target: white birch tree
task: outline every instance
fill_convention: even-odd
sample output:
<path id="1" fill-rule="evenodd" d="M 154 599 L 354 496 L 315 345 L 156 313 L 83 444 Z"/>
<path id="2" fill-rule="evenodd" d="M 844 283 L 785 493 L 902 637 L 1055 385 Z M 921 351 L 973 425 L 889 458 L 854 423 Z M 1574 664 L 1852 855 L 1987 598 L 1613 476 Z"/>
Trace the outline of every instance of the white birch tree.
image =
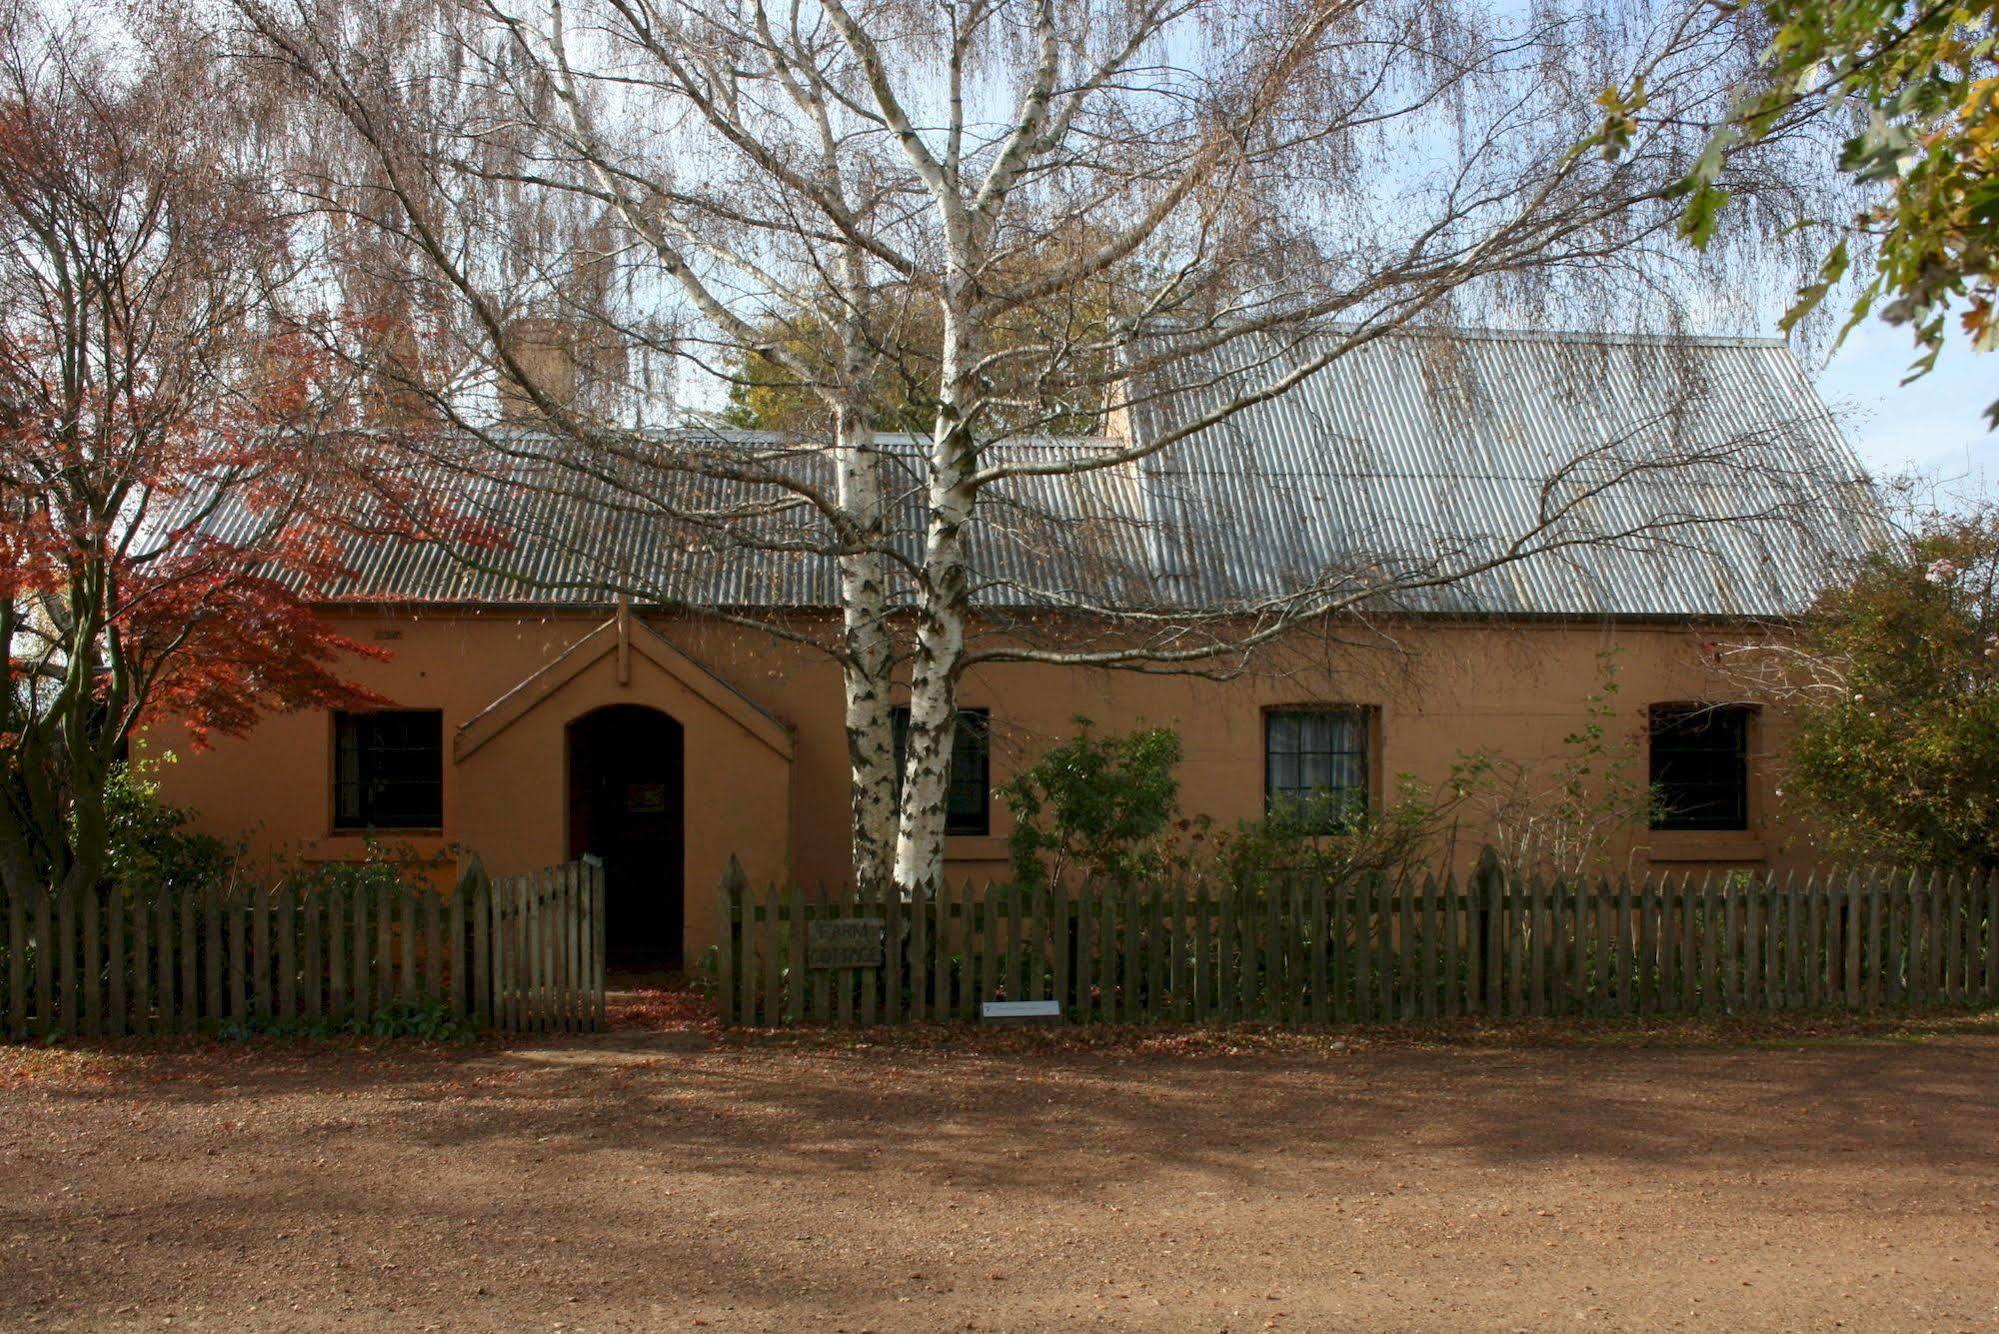
<path id="1" fill-rule="evenodd" d="M 374 7 L 329 0 L 237 0 L 248 60 L 298 100 L 280 121 L 311 151 L 299 178 L 331 215 L 384 229 L 398 281 L 423 288 L 457 368 L 424 386 L 438 409 L 502 454 L 518 448 L 483 420 L 468 386 L 483 372 L 514 382 L 566 466 L 692 528 L 768 552 L 809 551 L 838 565 L 839 630 L 820 641 L 844 673 L 856 880 L 916 892 L 938 881 L 959 679 L 977 663 L 1019 660 L 1194 670 L 1230 663 L 1302 623 L 1355 612 L 1388 587 L 1450 581 L 1584 539 L 1567 522 L 1591 496 L 1671 460 L 1606 455 L 1564 463 L 1538 519 L 1497 551 L 1403 571 L 1327 569 L 1252 605 L 1158 608 L 1066 595 L 1088 636 L 982 622 L 968 534 L 995 497 L 1044 481 L 1133 467 L 1397 330 L 1461 321 L 1581 320 L 1674 328 L 1688 302 L 1772 271 L 1770 247 L 1694 257 L 1676 247 L 1674 193 L 1752 68 L 1759 38 L 1749 19 L 1693 0 L 1487 5 L 1474 0 L 414 0 Z M 741 380 L 757 365 L 806 408 L 774 437 L 656 431 L 541 387 L 509 328 L 527 310 L 555 310 L 702 375 Z M 1794 214 L 1819 139 L 1801 119 L 1714 174 L 1773 235 Z M 1262 348 L 1200 412 L 1140 437 L 1118 427 L 1154 387 L 1249 346 Z M 615 300 L 578 301 L 572 262 L 586 234 L 619 278 Z M 753 498 L 691 504 L 659 477 L 719 479 Z M 906 673 L 910 710 L 903 772 L 894 771 L 890 699 Z M 924 426 L 918 442 L 885 442 L 878 427 L 887 401 Z M 1027 447 L 1080 415 L 1098 423 L 1091 440 Z M 712 612 L 816 640 L 801 623 L 717 606 Z M 1640 110 L 1598 104 L 1609 87 L 1645 90 Z"/>

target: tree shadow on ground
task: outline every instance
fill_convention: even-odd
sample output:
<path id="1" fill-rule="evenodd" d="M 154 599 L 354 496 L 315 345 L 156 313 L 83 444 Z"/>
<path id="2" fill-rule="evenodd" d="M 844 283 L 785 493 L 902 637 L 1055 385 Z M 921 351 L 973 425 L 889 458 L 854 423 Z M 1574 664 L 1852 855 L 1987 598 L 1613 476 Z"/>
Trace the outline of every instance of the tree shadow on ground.
<path id="1" fill-rule="evenodd" d="M 1712 1049 L 1468 1048 L 1178 1058 L 1104 1050 L 1015 1052 L 952 1049 L 712 1048 L 687 1035 L 632 1033 L 461 1051 L 282 1051 L 240 1057 L 210 1069 L 193 1053 L 173 1055 L 135 1084 L 149 1100 L 226 1101 L 281 1099 L 327 1088 L 424 1105 L 398 1132 L 439 1150 L 550 1142 L 584 1151 L 608 1137 L 622 1149 L 726 1172 L 740 1158 L 756 1176 L 871 1170 L 888 1156 L 903 1170 L 1003 1191 L 1023 1182 L 1009 1151 L 1031 1154 L 1042 1179 L 1087 1175 L 1109 1151 L 1130 1156 L 1137 1171 L 1196 1169 L 1245 1181 L 1318 1159 L 1373 1160 L 1423 1150 L 1499 1167 L 1553 1160 L 1770 1165 L 1859 1149 L 1929 1161 L 1993 1154 L 1999 1110 L 1999 1043 L 1989 1039 Z M 141 1056 L 117 1076 L 69 1095 L 101 1100 L 146 1068 Z"/>
<path id="2" fill-rule="evenodd" d="M 871 1032 L 721 1043 L 696 1019 L 653 1029 L 439 1047 L 387 1041 L 109 1044 L 82 1053 L 74 1076 L 42 1083 L 44 1097 L 93 1101 L 124 1096 L 193 1105 L 306 1097 L 328 1090 L 426 1107 L 399 1132 L 438 1149 L 615 1138 L 622 1148 L 725 1170 L 735 1156 L 755 1156 L 757 1175 L 870 1169 L 889 1153 L 902 1169 L 1007 1190 L 1021 1175 L 998 1144 L 1031 1153 L 1044 1176 L 1076 1175 L 1114 1149 L 1155 1170 L 1196 1169 L 1246 1179 L 1308 1159 L 1377 1159 L 1422 1149 L 1496 1167 L 1546 1161 L 1768 1163 L 1865 1149 L 1929 1161 L 1995 1153 L 1988 1127 L 1999 1120 L 1999 1038 L 1975 1032 L 1920 1042 L 1789 1039 L 1720 1047 L 1546 1045 L 1534 1039 L 1459 1046 L 1339 1047 L 1322 1036 L 1311 1045 L 1234 1048 L 1226 1035 L 1175 1041 L 1144 1035 L 1092 1047 L 939 1028 L 923 1034 Z"/>
<path id="3" fill-rule="evenodd" d="M 1897 1192 L 1931 1189 L 1940 1172 L 1999 1180 L 1999 1037 L 1972 1034 L 1925 1041 L 1689 1048 L 1504 1045 L 1237 1051 L 1212 1044 L 1189 1056 L 1141 1047 L 992 1047 L 971 1034 L 915 1035 L 901 1044 L 863 1033 L 799 1044 L 635 1032 L 431 1050 L 384 1043 L 121 1050 L 90 1078 L 0 1092 L 0 1112 L 23 1133 L 16 1226 L 81 1206 L 65 1195 L 56 1141 L 86 1156 L 109 1151 L 119 1122 L 146 1119 L 145 1146 L 165 1161 L 127 1169 L 114 1208 L 99 1209 L 108 1242 L 138 1246 L 171 1234 L 201 1264 L 240 1267 L 250 1255 L 339 1255 L 358 1299 L 431 1285 L 441 1275 L 518 1286 L 545 1262 L 575 1257 L 571 1282 L 617 1280 L 626 1299 L 663 1301 L 709 1281 L 752 1303 L 787 1301 L 801 1272 L 816 1282 L 886 1284 L 852 1242 L 881 1212 L 923 1210 L 947 1238 L 993 1218 L 1036 1220 L 1056 1205 L 1202 1220 L 1208 1197 L 1241 1204 L 1313 1190 L 1351 1202 L 1391 1196 L 1407 1182 L 1460 1194 L 1459 1210 L 1575 1174 L 1668 1187 L 1699 1181 L 1810 1182 L 1861 1164 L 1880 1208 L 1935 1208 Z M 800 1253 L 788 1279 L 767 1269 L 778 1251 Z M 477 1244 L 436 1249 L 459 1229 Z"/>

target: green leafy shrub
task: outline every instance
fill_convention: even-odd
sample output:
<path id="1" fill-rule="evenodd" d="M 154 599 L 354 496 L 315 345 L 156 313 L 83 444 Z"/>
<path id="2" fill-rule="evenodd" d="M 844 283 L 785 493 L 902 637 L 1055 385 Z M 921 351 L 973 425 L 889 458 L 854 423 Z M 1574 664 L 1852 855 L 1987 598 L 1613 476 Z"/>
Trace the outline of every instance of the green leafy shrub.
<path id="1" fill-rule="evenodd" d="M 476 1036 L 476 1026 L 439 1001 L 408 999 L 398 999 L 383 1006 L 365 1020 L 350 1021 L 349 1030 L 359 1035 L 392 1038 L 412 1038 L 431 1042 L 466 1041 Z"/>
<path id="2" fill-rule="evenodd" d="M 160 800 L 158 776 L 163 766 L 177 762 L 171 751 L 154 758 L 142 754 L 113 767 L 105 789 L 108 832 L 106 879 L 134 894 L 146 894 L 165 886 L 202 884 L 226 879 L 242 851 L 212 836 L 188 830 L 195 813 Z"/>
<path id="3" fill-rule="evenodd" d="M 397 892 L 405 885 L 409 867 L 422 861 L 413 850 L 382 844 L 370 839 L 365 842 L 361 860 L 298 863 L 286 868 L 286 878 L 308 893 L 353 895 L 380 891 Z"/>
<path id="4" fill-rule="evenodd" d="M 1846 584 L 1827 590 L 1807 616 L 1799 643 L 1771 647 L 1761 659 L 1798 722 L 1786 789 L 1836 855 L 1918 864 L 1999 866 L 1999 507 L 1980 514 L 1930 521 L 1909 541 L 1868 560 Z"/>
<path id="5" fill-rule="evenodd" d="M 411 888 L 428 893 L 433 884 L 429 872 L 450 865 L 458 850 L 450 848 L 428 855 L 405 843 L 383 843 L 371 838 L 365 839 L 359 859 L 336 861 L 288 860 L 278 867 L 280 877 L 309 895 L 334 896 L 349 900 L 384 893 L 393 897 Z"/>
<path id="6" fill-rule="evenodd" d="M 1181 739 L 1171 727 L 1144 728 L 1122 735 L 1096 735 L 1088 718 L 1077 717 L 1078 735 L 1053 747 L 997 790 L 1014 816 L 1015 828 L 1008 845 L 1015 876 L 1023 886 L 1042 887 L 1073 872 L 1122 884 L 1135 882 L 1165 870 L 1172 853 L 1167 843 L 1177 816 L 1178 781 L 1174 771 L 1182 756 Z"/>
<path id="7" fill-rule="evenodd" d="M 244 1041 L 267 1037 L 290 1038 L 327 1038 L 357 1036 L 441 1042 L 468 1042 L 477 1036 L 477 1026 L 439 1001 L 402 998 L 390 1001 L 370 1015 L 343 1020 L 319 1019 L 298 1019 L 282 1021 L 259 1017 L 226 1021 L 219 1030 L 219 1037 L 231 1041 Z"/>
<path id="8" fill-rule="evenodd" d="M 1295 799 L 1276 804 L 1262 819 L 1244 821 L 1213 836 L 1210 863 L 1214 876 L 1242 890 L 1261 891 L 1287 876 L 1340 880 L 1381 875 L 1396 878 L 1430 864 L 1447 831 L 1452 813 L 1463 795 L 1448 788 L 1442 795 L 1429 791 L 1412 774 L 1399 775 L 1393 797 L 1384 805 L 1356 809 L 1345 794 L 1326 795 L 1333 808 Z"/>

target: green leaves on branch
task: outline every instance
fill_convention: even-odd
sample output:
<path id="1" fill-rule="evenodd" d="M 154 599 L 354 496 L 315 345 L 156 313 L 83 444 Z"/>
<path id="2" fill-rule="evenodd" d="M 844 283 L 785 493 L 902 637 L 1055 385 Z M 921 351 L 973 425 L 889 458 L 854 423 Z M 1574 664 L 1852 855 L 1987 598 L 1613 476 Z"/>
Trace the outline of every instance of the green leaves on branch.
<path id="1" fill-rule="evenodd" d="M 1999 0 L 1929 6 L 1900 0 L 1766 0 L 1759 9 L 1772 34 L 1765 60 L 1768 80 L 1742 98 L 1682 183 L 1681 235 L 1700 248 L 1712 241 L 1729 197 L 1715 182 L 1729 153 L 1787 132 L 1806 116 L 1864 111 L 1864 122 L 1842 145 L 1837 167 L 1877 198 L 1848 221 L 1816 280 L 1801 289 L 1781 325 L 1787 331 L 1823 303 L 1849 274 L 1848 236 L 1870 237 L 1876 252 L 1874 275 L 1857 290 L 1840 338 L 1871 313 L 1911 329 L 1918 349 L 1911 380 L 1932 368 L 1954 315 L 1977 349 L 1999 345 L 1993 314 L 1999 269 L 1999 71 L 1994 68 L 1995 42 L 1999 42 Z M 1607 113 L 1598 137 L 1608 152 L 1629 142 L 1634 97 L 1612 91 L 1599 100 Z M 1999 403 L 1987 413 L 1999 425 Z"/>
<path id="2" fill-rule="evenodd" d="M 1628 89 L 1612 87 L 1600 94 L 1595 103 L 1604 110 L 1604 116 L 1597 133 L 1579 145 L 1573 156 L 1597 150 L 1604 159 L 1614 161 L 1628 150 L 1638 127 L 1638 114 L 1647 104 L 1645 81 L 1641 76 Z"/>
<path id="3" fill-rule="evenodd" d="M 1850 266 L 1849 241 L 1843 237 L 1835 246 L 1821 266 L 1819 278 L 1801 290 L 1796 301 L 1779 321 L 1780 330 L 1787 334 L 1804 318 L 1821 303 L 1834 286 L 1844 278 Z M 1870 291 L 1867 304 L 1871 305 L 1872 295 Z"/>
<path id="4" fill-rule="evenodd" d="M 1730 199 L 1729 193 L 1716 184 L 1726 163 L 1728 153 L 1741 136 L 1730 127 L 1726 127 L 1711 137 L 1693 170 L 1675 188 L 1673 193 L 1686 198 L 1679 229 L 1681 235 L 1697 247 L 1705 248 L 1711 239 L 1722 211 Z"/>

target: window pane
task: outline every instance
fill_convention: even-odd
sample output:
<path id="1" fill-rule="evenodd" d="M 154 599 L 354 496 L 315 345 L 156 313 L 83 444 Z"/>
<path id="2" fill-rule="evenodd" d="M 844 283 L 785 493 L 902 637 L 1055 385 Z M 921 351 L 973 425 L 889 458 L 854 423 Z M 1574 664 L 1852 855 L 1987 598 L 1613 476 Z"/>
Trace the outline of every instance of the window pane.
<path id="1" fill-rule="evenodd" d="M 964 835 L 984 835 L 989 829 L 989 722 L 987 710 L 960 710 L 954 738 L 949 798 L 946 815 L 946 833 Z"/>
<path id="2" fill-rule="evenodd" d="M 946 833 L 954 835 L 984 835 L 990 831 L 989 711 L 984 709 L 963 709 L 959 714 L 953 741 L 951 765 L 946 794 Z M 901 705 L 892 710 L 896 793 L 901 796 L 911 712 Z"/>
<path id="3" fill-rule="evenodd" d="M 388 828 L 433 829 L 442 826 L 441 780 L 442 776 L 441 713 L 435 709 L 335 715 L 335 826 L 342 828 Z"/>
<path id="4" fill-rule="evenodd" d="M 1751 710 L 1743 706 L 1702 706 L 1670 705 L 1653 707 L 1650 718 L 1650 778 L 1657 803 L 1652 825 L 1656 829 L 1720 830 L 1747 829 L 1748 806 L 1748 729 Z"/>
<path id="5" fill-rule="evenodd" d="M 1319 832 L 1331 832 L 1366 810 L 1368 785 L 1367 714 L 1363 708 L 1272 711 L 1266 714 L 1266 784 L 1269 809 L 1302 812 L 1322 826 Z"/>

